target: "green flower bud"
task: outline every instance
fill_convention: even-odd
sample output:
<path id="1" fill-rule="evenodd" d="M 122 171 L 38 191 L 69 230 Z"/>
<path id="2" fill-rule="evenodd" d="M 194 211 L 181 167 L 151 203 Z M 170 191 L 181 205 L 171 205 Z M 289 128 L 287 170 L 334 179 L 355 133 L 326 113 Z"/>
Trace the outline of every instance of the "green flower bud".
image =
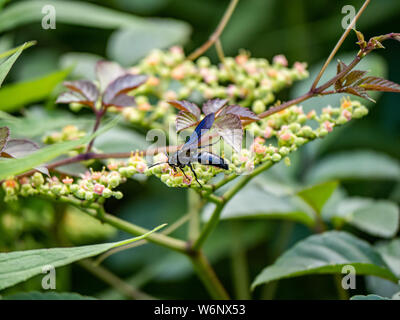
<path id="1" fill-rule="evenodd" d="M 85 194 L 84 199 L 88 201 L 90 201 L 94 199 L 94 193 L 90 191 L 86 191 Z"/>
<path id="2" fill-rule="evenodd" d="M 60 185 L 54 185 L 50 187 L 50 190 L 53 194 L 58 196 L 61 195 L 62 190 L 62 186 Z"/>
<path id="3" fill-rule="evenodd" d="M 363 117 L 367 115 L 368 113 L 368 109 L 366 107 L 362 106 L 355 108 L 355 110 L 353 112 L 353 118 L 358 119 Z"/>
<path id="4" fill-rule="evenodd" d="M 211 63 L 209 58 L 205 56 L 200 57 L 197 61 L 197 65 L 201 68 L 205 68 L 209 67 Z"/>
<path id="5" fill-rule="evenodd" d="M 272 161 L 276 162 L 280 161 L 282 157 L 281 156 L 280 154 L 276 153 L 274 153 L 271 158 Z"/>
<path id="6" fill-rule="evenodd" d="M 285 165 L 289 167 L 291 165 L 291 161 L 289 157 L 285 157 L 284 160 Z"/>
<path id="7" fill-rule="evenodd" d="M 34 186 L 38 187 L 44 184 L 44 182 L 45 182 L 42 174 L 38 172 L 35 172 L 35 173 L 32 178 L 32 182 L 34 185 Z"/>
<path id="8" fill-rule="evenodd" d="M 281 147 L 279 150 L 280 155 L 285 156 L 289 154 L 290 153 L 290 149 L 286 147 Z"/>
<path id="9" fill-rule="evenodd" d="M 114 192 L 113 191 L 113 196 L 117 199 L 119 200 L 122 199 L 123 195 L 122 192 L 118 191 Z"/>
<path id="10" fill-rule="evenodd" d="M 86 191 L 80 188 L 75 192 L 77 193 L 74 193 L 75 196 L 80 199 L 85 199 Z"/>
<path id="11" fill-rule="evenodd" d="M 264 112 L 266 108 L 265 104 L 260 100 L 256 100 L 253 105 L 252 110 L 257 114 Z"/>
<path id="12" fill-rule="evenodd" d="M 113 194 L 113 193 L 109 188 L 105 188 L 102 193 L 102 196 L 105 198 L 110 198 Z"/>
<path id="13" fill-rule="evenodd" d="M 85 106 L 79 103 L 70 103 L 69 108 L 70 106 L 71 111 L 76 112 L 78 112 Z"/>

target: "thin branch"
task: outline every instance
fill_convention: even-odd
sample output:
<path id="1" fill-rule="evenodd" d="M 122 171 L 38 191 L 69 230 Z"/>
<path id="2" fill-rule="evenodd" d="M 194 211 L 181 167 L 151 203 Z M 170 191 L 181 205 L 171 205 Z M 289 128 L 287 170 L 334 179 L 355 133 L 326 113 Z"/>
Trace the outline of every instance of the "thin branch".
<path id="1" fill-rule="evenodd" d="M 221 214 L 223 209 L 228 201 L 248 183 L 252 178 L 271 167 L 275 163 L 268 161 L 259 166 L 249 174 L 245 176 L 241 179 L 230 189 L 222 196 L 222 201 L 216 205 L 214 211 L 209 219 L 203 228 L 199 236 L 194 243 L 192 247 L 193 250 L 197 250 L 202 247 L 203 244 L 211 233 L 216 227 L 220 219 Z"/>
<path id="2" fill-rule="evenodd" d="M 234 11 L 239 0 L 231 0 L 231 1 L 222 18 L 219 24 L 216 29 L 206 42 L 200 47 L 190 54 L 187 58 L 189 60 L 194 60 L 204 53 L 205 52 L 218 40 L 229 20 Z"/>
<path id="3" fill-rule="evenodd" d="M 329 64 L 336 54 L 337 52 L 340 48 L 350 32 L 353 28 L 354 27 L 356 22 L 362 14 L 370 2 L 370 0 L 366 0 L 361 8 L 349 26 L 345 31 L 343 34 L 327 59 L 321 70 L 314 81 L 310 91 L 313 91 L 317 86 L 321 78 Z"/>
<path id="4" fill-rule="evenodd" d="M 84 260 L 77 262 L 84 268 L 106 283 L 110 285 L 127 297 L 132 299 L 139 300 L 154 300 L 155 298 L 134 288 L 130 285 L 125 282 L 120 278 L 105 268 L 101 266 L 96 265 L 93 261 L 89 259 Z"/>
<path id="5" fill-rule="evenodd" d="M 105 107 L 101 107 L 103 108 L 99 111 L 96 111 L 94 108 L 95 112 L 96 118 L 95 124 L 93 128 L 92 133 L 95 133 L 98 129 L 100 125 L 101 121 L 102 118 L 106 111 Z M 89 153 L 91 150 L 95 140 L 95 138 L 93 138 L 88 145 L 86 151 L 86 153 Z"/>
<path id="6" fill-rule="evenodd" d="M 225 57 L 221 41 L 222 40 L 218 39 L 217 40 L 215 44 L 216 51 L 219 59 L 222 63 L 225 63 Z"/>

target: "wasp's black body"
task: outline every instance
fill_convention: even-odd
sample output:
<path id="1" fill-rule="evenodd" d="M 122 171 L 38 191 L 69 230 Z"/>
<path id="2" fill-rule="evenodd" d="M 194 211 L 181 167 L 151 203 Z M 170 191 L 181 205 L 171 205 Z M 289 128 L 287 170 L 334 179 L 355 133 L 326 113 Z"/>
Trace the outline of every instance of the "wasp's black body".
<path id="1" fill-rule="evenodd" d="M 200 150 L 208 146 L 201 146 L 200 144 L 201 138 L 203 133 L 209 130 L 214 122 L 215 114 L 211 113 L 204 118 L 198 125 L 193 133 L 190 137 L 188 141 L 183 145 L 181 149 L 176 152 L 169 157 L 167 163 L 175 170 L 180 169 L 185 176 L 187 179 L 187 177 L 183 169 L 187 166 L 190 168 L 196 180 L 199 184 L 201 186 L 200 182 L 198 180 L 197 175 L 192 166 L 192 163 L 196 162 L 205 165 L 209 165 L 220 168 L 226 170 L 230 169 L 225 160 L 217 155 L 210 152 Z"/>

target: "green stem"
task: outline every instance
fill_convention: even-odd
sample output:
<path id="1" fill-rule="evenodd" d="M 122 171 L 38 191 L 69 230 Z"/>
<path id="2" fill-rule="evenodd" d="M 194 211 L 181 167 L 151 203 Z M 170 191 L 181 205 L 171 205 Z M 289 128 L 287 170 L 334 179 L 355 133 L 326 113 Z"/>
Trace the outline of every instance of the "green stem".
<path id="1" fill-rule="evenodd" d="M 231 227 L 232 235 L 231 233 L 232 243 L 232 251 L 231 255 L 232 265 L 233 280 L 235 289 L 235 298 L 241 300 L 247 300 L 251 299 L 250 292 L 249 293 L 250 283 L 248 269 L 246 253 L 245 249 L 243 247 L 241 239 L 237 236 L 241 233 L 240 226 L 237 222 L 231 222 Z"/>
<path id="2" fill-rule="evenodd" d="M 226 203 L 238 192 L 255 176 L 271 167 L 275 163 L 268 161 L 258 167 L 249 174 L 245 176 L 241 179 L 230 189 L 222 196 L 221 202 L 217 203 L 213 213 L 208 221 L 205 225 L 199 236 L 193 245 L 192 250 L 198 250 L 203 244 L 208 237 L 215 228 L 219 222 L 221 213 Z"/>
<path id="3" fill-rule="evenodd" d="M 347 291 L 342 287 L 342 279 L 340 274 L 335 274 L 334 277 L 335 282 L 338 294 L 339 300 L 349 300 L 349 296 Z"/>
<path id="4" fill-rule="evenodd" d="M 239 0 L 231 0 L 231 1 L 222 18 L 216 29 L 206 42 L 187 57 L 188 60 L 194 60 L 197 58 L 205 52 L 218 40 L 229 20 L 234 11 Z"/>
<path id="5" fill-rule="evenodd" d="M 186 242 L 158 233 L 152 233 L 145 239 L 148 241 L 181 253 L 187 254 L 187 247 Z M 133 235 L 138 236 L 142 235 L 148 232 L 149 230 L 133 224 L 106 213 L 103 221 L 119 229 L 129 233 Z"/>
<path id="6" fill-rule="evenodd" d="M 216 275 L 210 264 L 204 254 L 200 250 L 190 257 L 195 270 L 200 278 L 213 299 L 222 300 L 230 300 L 229 296 L 227 292 Z"/>
<path id="7" fill-rule="evenodd" d="M 106 283 L 113 287 L 124 295 L 131 299 L 140 300 L 152 300 L 156 298 L 141 292 L 125 282 L 117 276 L 105 268 L 97 265 L 90 259 L 86 259 L 78 262 L 81 266 Z"/>
<path id="8" fill-rule="evenodd" d="M 188 234 L 188 238 L 191 243 L 193 241 L 198 237 L 200 225 L 200 217 L 199 217 L 202 204 L 201 198 L 199 196 L 194 190 L 190 189 L 188 191 L 188 207 L 190 218 L 189 223 Z"/>

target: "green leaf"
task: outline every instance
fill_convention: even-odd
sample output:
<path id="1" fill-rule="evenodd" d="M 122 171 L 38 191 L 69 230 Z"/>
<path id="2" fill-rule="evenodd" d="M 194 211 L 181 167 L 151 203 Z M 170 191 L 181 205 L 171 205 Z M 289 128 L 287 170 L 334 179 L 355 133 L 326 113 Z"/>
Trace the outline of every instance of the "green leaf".
<path id="1" fill-rule="evenodd" d="M 0 59 L 2 59 L 14 54 L 22 48 L 22 50 L 24 50 L 36 44 L 38 42 L 34 41 L 30 41 L 25 43 L 24 44 L 14 48 L 1 53 L 0 54 Z"/>
<path id="2" fill-rule="evenodd" d="M 107 46 L 107 54 L 111 59 L 116 61 L 123 65 L 128 66 L 133 64 L 148 54 L 153 49 L 162 49 L 167 48 L 173 45 L 184 44 L 187 40 L 190 34 L 190 27 L 185 23 L 175 21 L 153 20 L 153 24 L 149 25 L 136 26 L 135 28 L 119 30 L 112 34 Z"/>
<path id="3" fill-rule="evenodd" d="M 95 137 L 105 132 L 115 126 L 119 120 L 119 117 L 118 117 L 110 121 L 102 128 L 96 132 L 90 135 L 87 135 L 81 139 L 59 143 L 40 149 L 37 151 L 26 157 L 18 159 L 4 159 L 0 161 L 0 180 L 7 178 L 7 177 L 16 175 L 41 165 L 80 145 L 88 143 Z"/>
<path id="4" fill-rule="evenodd" d="M 88 296 L 84 296 L 77 293 L 63 292 L 44 292 L 33 291 L 29 292 L 22 292 L 6 296 L 2 299 L 7 300 L 96 300 L 96 298 Z"/>
<path id="5" fill-rule="evenodd" d="M 338 185 L 338 182 L 334 181 L 332 182 L 328 182 L 320 184 L 301 190 L 298 194 L 301 198 L 311 206 L 317 213 L 321 213 L 323 207 L 328 200 L 336 189 Z"/>
<path id="6" fill-rule="evenodd" d="M 23 51 L 23 47 L 21 47 L 9 58 L 7 60 L 0 64 L 0 88 L 2 84 L 9 71 L 10 71 L 13 65 L 22 52 Z"/>
<path id="7" fill-rule="evenodd" d="M 0 253 L 0 290 L 9 287 L 26 280 L 34 276 L 42 273 L 42 268 L 47 265 L 53 266 L 54 268 L 70 264 L 79 260 L 100 254 L 110 249 L 134 242 L 145 238 L 150 234 L 162 228 L 165 225 L 162 225 L 141 236 L 127 240 L 118 242 L 66 248 L 61 248 L 41 249 L 21 251 L 6 253 Z"/>
<path id="8" fill-rule="evenodd" d="M 400 180 L 400 164 L 395 160 L 384 154 L 370 151 L 353 151 L 351 152 L 342 152 L 327 157 L 318 162 L 307 174 L 305 180 L 309 183 L 314 183 L 331 180 L 343 180 L 366 179 L 370 180 L 374 179 L 381 180 Z"/>
<path id="9" fill-rule="evenodd" d="M 54 7 L 57 14 L 56 18 L 58 23 L 63 23 L 105 29 L 115 29 L 123 27 L 133 27 L 152 24 L 151 20 L 139 17 L 131 14 L 118 11 L 81 1 L 60 1 L 50 2 Z M 0 33 L 22 25 L 35 22 L 39 23 L 43 20 L 42 8 L 50 3 L 46 0 L 30 0 L 11 4 L 7 8 L 0 12 Z"/>
<path id="10" fill-rule="evenodd" d="M 380 253 L 384 260 L 394 273 L 400 278 L 400 239 L 398 238 L 391 241 L 382 243 L 379 243 L 375 246 L 376 250 Z"/>
<path id="11" fill-rule="evenodd" d="M 18 110 L 25 105 L 42 100 L 49 96 L 52 92 L 56 85 L 63 81 L 70 72 L 68 68 L 67 70 L 57 71 L 46 76 L 29 81 L 8 85 L 4 87 L 0 91 L 0 110 L 9 112 L 13 112 Z"/>
<path id="12" fill-rule="evenodd" d="M 298 197 L 288 196 L 279 197 L 268 193 L 261 189 L 258 185 L 252 183 L 245 187 L 227 203 L 222 212 L 221 219 L 253 219 L 257 218 L 264 219 L 280 219 L 296 221 L 304 224 L 308 226 L 313 226 L 316 220 L 312 209 Z M 208 205 L 205 209 L 203 215 L 204 220 L 208 220 L 210 217 L 213 210 L 213 205 Z"/>
<path id="13" fill-rule="evenodd" d="M 257 276 L 252 285 L 252 289 L 261 284 L 264 284 L 274 280 L 312 274 L 330 274 L 341 273 L 342 267 L 346 265 L 351 265 L 356 269 L 357 275 L 375 275 L 392 281 L 397 282 L 397 278 L 392 272 L 382 258 L 380 254 L 365 241 L 345 232 L 331 231 L 326 233 L 311 236 L 299 242 L 280 257 L 277 260 L 274 264 L 266 268 Z"/>
<path id="14" fill-rule="evenodd" d="M 393 237 L 397 232 L 399 228 L 399 209 L 395 203 L 388 201 L 376 201 L 372 199 L 364 198 L 355 198 L 350 198 L 344 199 L 337 204 L 334 213 L 331 217 L 335 222 L 341 224 L 346 222 L 372 235 L 388 238 Z"/>
<path id="15" fill-rule="evenodd" d="M 391 299 L 384 297 L 378 296 L 380 295 L 371 294 L 369 295 L 356 295 L 350 298 L 350 300 L 391 300 Z"/>

